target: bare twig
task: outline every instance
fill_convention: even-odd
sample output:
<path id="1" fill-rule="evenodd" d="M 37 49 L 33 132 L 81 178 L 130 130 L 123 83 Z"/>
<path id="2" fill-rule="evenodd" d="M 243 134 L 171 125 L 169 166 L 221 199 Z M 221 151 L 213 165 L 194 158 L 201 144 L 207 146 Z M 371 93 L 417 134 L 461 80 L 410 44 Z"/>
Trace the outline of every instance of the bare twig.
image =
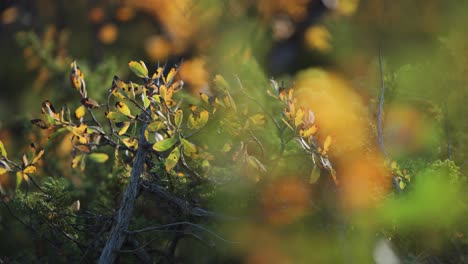
<path id="1" fill-rule="evenodd" d="M 381 93 L 379 99 L 379 106 L 377 120 L 378 137 L 378 141 L 380 149 L 383 155 L 386 157 L 387 155 L 385 148 L 383 136 L 383 115 L 384 99 L 386 87 L 385 84 L 383 69 L 382 58 L 382 50 L 383 49 L 379 48 L 379 64 L 381 83 Z"/>

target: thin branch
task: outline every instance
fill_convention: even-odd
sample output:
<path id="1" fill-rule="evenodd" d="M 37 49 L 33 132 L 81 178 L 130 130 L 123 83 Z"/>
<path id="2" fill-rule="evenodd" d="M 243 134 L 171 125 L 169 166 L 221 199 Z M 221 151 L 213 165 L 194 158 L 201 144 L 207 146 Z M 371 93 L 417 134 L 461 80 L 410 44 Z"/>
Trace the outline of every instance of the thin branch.
<path id="1" fill-rule="evenodd" d="M 386 87 L 385 84 L 383 69 L 382 60 L 382 50 L 383 49 L 379 48 L 379 64 L 381 83 L 381 92 L 379 100 L 378 118 L 377 122 L 378 136 L 378 141 L 380 149 L 382 153 L 386 158 L 387 154 L 385 148 L 383 134 L 383 115 L 384 99 Z"/>
<path id="2" fill-rule="evenodd" d="M 158 230 L 163 229 L 174 226 L 184 225 L 188 225 L 204 231 L 213 236 L 221 241 L 228 243 L 234 244 L 239 243 L 239 242 L 228 240 L 224 238 L 212 231 L 200 225 L 185 221 L 181 222 L 177 222 L 163 225 L 150 227 L 137 230 L 127 231 L 128 234 L 135 234 L 145 232 L 155 231 Z"/>

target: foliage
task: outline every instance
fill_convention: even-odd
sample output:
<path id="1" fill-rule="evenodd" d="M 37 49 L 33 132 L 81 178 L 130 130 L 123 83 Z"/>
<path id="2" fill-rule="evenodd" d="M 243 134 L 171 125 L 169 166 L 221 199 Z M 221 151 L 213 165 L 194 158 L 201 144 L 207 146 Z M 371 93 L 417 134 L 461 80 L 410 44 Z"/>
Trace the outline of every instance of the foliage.
<path id="1" fill-rule="evenodd" d="M 466 197 L 466 126 L 463 121 L 466 78 L 466 55 L 463 51 L 463 14 L 466 4 L 454 5 L 437 0 L 423 1 L 334 1 L 282 0 L 230 1 L 151 0 L 133 1 L 82 1 L 65 3 L 44 0 L 32 3 L 25 1 L 1 4 L 0 35 L 9 37 L 0 43 L 5 59 L 0 74 L 9 75 L 2 83 L 13 99 L 0 98 L 0 148 L 0 235 L 10 238 L 0 243 L 0 261 L 24 263 L 45 262 L 200 263 L 238 262 L 257 263 L 378 263 L 381 258 L 403 263 L 461 263 L 467 259 L 466 218 L 468 207 Z M 22 50 L 7 48 L 13 35 Z M 406 10 L 419 10 L 416 18 Z"/>

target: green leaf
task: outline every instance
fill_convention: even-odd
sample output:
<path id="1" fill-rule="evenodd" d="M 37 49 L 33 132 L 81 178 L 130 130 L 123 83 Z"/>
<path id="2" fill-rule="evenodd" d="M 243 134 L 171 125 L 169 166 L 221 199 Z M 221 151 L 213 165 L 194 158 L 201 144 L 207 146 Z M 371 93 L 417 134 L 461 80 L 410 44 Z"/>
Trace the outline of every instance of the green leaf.
<path id="1" fill-rule="evenodd" d="M 181 141 L 183 145 L 183 151 L 185 156 L 190 156 L 191 154 L 196 152 L 196 146 L 192 143 L 187 140 L 182 138 Z"/>
<path id="2" fill-rule="evenodd" d="M 180 108 L 179 110 L 177 110 L 174 116 L 175 123 L 177 127 L 180 127 L 181 124 L 183 119 L 183 112 Z"/>
<path id="3" fill-rule="evenodd" d="M 1 156 L 6 157 L 7 157 L 7 152 L 4 146 L 2 141 L 0 139 L 0 152 Z"/>
<path id="4" fill-rule="evenodd" d="M 132 72 L 136 74 L 138 77 L 143 78 L 148 78 L 148 69 L 147 69 L 145 64 L 142 61 L 138 62 L 134 61 L 130 61 L 128 64 Z"/>
<path id="5" fill-rule="evenodd" d="M 147 130 L 147 131 L 152 133 L 155 132 L 159 131 L 160 130 L 165 127 L 164 123 L 160 121 L 156 121 L 148 125 Z"/>
<path id="6" fill-rule="evenodd" d="M 166 171 L 170 171 L 171 169 L 175 167 L 179 160 L 180 156 L 180 151 L 179 147 L 175 147 L 170 154 L 166 159 L 165 161 L 165 165 Z"/>
<path id="7" fill-rule="evenodd" d="M 153 145 L 153 149 L 160 152 L 165 151 L 169 149 L 174 146 L 177 141 L 177 139 L 175 138 L 168 138 L 157 142 Z"/>
<path id="8" fill-rule="evenodd" d="M 23 180 L 23 172 L 19 171 L 16 174 L 16 189 L 18 189 L 21 184 Z"/>
<path id="9" fill-rule="evenodd" d="M 320 177 L 320 169 L 316 168 L 318 167 L 314 165 L 314 166 L 310 174 L 310 176 L 309 183 L 312 184 L 316 183 L 317 181 Z"/>
<path id="10" fill-rule="evenodd" d="M 108 155 L 104 153 L 93 153 L 89 155 L 88 154 L 88 158 L 95 162 L 99 163 L 103 163 L 109 159 Z"/>
<path id="11" fill-rule="evenodd" d="M 144 89 L 144 90 L 141 96 L 142 96 L 143 105 L 146 110 L 148 108 L 150 104 L 150 100 L 149 100 L 147 95 L 146 94 L 146 89 Z"/>
<path id="12" fill-rule="evenodd" d="M 121 122 L 129 121 L 129 118 L 126 116 L 120 113 L 111 111 L 106 113 L 106 118 L 116 123 Z"/>

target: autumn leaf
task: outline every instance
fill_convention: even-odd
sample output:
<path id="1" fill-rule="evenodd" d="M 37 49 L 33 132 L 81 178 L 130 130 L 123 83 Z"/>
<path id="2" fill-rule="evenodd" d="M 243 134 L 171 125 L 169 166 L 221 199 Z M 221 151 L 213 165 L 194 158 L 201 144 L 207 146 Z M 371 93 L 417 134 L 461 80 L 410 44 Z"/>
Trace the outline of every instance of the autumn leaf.
<path id="1" fill-rule="evenodd" d="M 118 111 L 124 115 L 132 119 L 135 117 L 131 114 L 130 108 L 124 103 L 120 101 L 119 101 L 115 103 L 115 106 Z"/>
<path id="2" fill-rule="evenodd" d="M 23 173 L 30 174 L 32 174 L 36 172 L 37 170 L 36 166 L 32 165 L 31 165 L 27 166 L 27 167 L 23 169 Z"/>
<path id="3" fill-rule="evenodd" d="M 180 126 L 182 122 L 183 116 L 183 111 L 180 109 L 176 111 L 174 115 L 174 120 L 177 127 L 181 127 Z"/>
<path id="4" fill-rule="evenodd" d="M 324 142 L 323 147 L 322 154 L 325 155 L 326 155 L 332 142 L 332 138 L 331 136 L 327 136 Z"/>
<path id="5" fill-rule="evenodd" d="M 31 164 L 35 164 L 37 161 L 41 159 L 44 153 L 44 150 L 43 149 L 39 151 L 33 159 L 31 163 Z"/>
<path id="6" fill-rule="evenodd" d="M 146 66 L 143 61 L 138 62 L 134 61 L 130 61 L 128 64 L 129 66 L 131 71 L 139 77 L 142 78 L 148 78 L 148 70 Z"/>
<path id="7" fill-rule="evenodd" d="M 131 124 L 131 122 L 123 122 L 123 125 L 118 132 L 118 135 L 124 135 L 127 131 Z"/>
<path id="8" fill-rule="evenodd" d="M 7 157 L 7 152 L 2 141 L 0 139 L 0 153 L 3 157 Z"/>
<path id="9" fill-rule="evenodd" d="M 149 132 L 156 132 L 165 127 L 164 123 L 160 121 L 155 121 L 148 125 L 147 130 Z"/>
<path id="10" fill-rule="evenodd" d="M 111 120 L 113 122 L 121 122 L 128 121 L 129 119 L 128 117 L 116 112 L 110 111 L 112 112 L 108 112 L 105 114 L 107 119 Z"/>
<path id="11" fill-rule="evenodd" d="M 166 159 L 165 161 L 165 165 L 166 171 L 169 171 L 176 166 L 180 157 L 180 151 L 179 147 L 175 147 L 170 154 Z"/>
<path id="12" fill-rule="evenodd" d="M 86 107 L 83 105 L 79 106 L 75 111 L 75 117 L 78 119 L 80 119 L 85 115 L 86 111 Z"/>

